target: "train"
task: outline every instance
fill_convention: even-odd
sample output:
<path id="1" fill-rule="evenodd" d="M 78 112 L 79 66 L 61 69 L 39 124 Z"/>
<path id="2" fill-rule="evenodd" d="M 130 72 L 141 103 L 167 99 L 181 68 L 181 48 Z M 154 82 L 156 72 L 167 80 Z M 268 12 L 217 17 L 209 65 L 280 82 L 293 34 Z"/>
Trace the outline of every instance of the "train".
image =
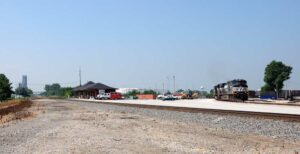
<path id="1" fill-rule="evenodd" d="M 248 100 L 249 94 L 248 88 L 247 81 L 243 79 L 234 79 L 236 80 L 232 80 L 225 83 L 221 83 L 215 86 L 214 87 L 214 96 L 216 100 L 235 101 L 243 101 L 243 102 Z"/>

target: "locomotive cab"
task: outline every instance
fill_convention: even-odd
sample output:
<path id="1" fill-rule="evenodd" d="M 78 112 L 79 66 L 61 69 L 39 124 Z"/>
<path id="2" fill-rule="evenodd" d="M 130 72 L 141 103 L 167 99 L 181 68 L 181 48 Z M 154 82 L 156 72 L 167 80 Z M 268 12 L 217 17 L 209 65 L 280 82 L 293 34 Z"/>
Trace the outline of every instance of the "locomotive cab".
<path id="1" fill-rule="evenodd" d="M 230 84 L 230 88 L 231 94 L 232 99 L 236 99 L 244 101 L 248 100 L 248 88 L 247 81 L 245 80 L 234 80 L 229 82 Z"/>

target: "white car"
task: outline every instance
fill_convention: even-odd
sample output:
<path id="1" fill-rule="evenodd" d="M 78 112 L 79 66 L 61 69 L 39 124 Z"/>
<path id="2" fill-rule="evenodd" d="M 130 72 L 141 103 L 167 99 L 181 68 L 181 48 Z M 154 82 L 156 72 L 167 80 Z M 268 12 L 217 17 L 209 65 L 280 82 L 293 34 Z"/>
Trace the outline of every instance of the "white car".
<path id="1" fill-rule="evenodd" d="M 172 95 L 168 95 L 164 96 L 165 97 L 161 100 L 166 101 L 175 101 L 176 99 L 176 97 Z"/>
<path id="2" fill-rule="evenodd" d="M 157 99 L 165 101 L 172 100 L 177 100 L 177 98 L 175 96 L 171 95 L 159 95 L 158 94 Z"/>
<path id="3" fill-rule="evenodd" d="M 158 100 L 162 100 L 166 97 L 163 95 L 158 95 L 157 98 Z"/>
<path id="4" fill-rule="evenodd" d="M 110 97 L 110 93 L 102 93 L 98 95 L 97 94 L 96 99 L 102 100 L 105 100 L 110 99 L 111 95 Z"/>

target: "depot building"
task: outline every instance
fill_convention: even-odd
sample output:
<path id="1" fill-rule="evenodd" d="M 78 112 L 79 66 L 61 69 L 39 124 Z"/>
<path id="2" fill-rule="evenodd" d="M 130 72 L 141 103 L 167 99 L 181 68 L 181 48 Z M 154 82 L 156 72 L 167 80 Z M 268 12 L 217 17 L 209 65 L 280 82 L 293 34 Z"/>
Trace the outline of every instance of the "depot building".
<path id="1" fill-rule="evenodd" d="M 74 95 L 77 98 L 83 98 L 88 99 L 92 97 L 93 98 L 95 98 L 98 94 L 103 93 L 107 93 L 116 92 L 117 89 L 103 84 L 101 83 L 95 83 L 91 81 L 90 81 L 85 84 L 81 86 L 76 87 L 73 89 Z"/>

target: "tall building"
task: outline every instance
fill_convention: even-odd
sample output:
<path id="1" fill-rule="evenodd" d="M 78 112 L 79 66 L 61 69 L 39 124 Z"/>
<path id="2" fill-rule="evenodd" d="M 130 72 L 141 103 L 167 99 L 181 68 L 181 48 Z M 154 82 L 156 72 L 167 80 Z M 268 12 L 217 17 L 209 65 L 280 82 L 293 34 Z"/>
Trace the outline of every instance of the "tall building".
<path id="1" fill-rule="evenodd" d="M 23 88 L 27 88 L 27 77 L 28 76 L 24 75 L 22 77 L 22 86 Z"/>

